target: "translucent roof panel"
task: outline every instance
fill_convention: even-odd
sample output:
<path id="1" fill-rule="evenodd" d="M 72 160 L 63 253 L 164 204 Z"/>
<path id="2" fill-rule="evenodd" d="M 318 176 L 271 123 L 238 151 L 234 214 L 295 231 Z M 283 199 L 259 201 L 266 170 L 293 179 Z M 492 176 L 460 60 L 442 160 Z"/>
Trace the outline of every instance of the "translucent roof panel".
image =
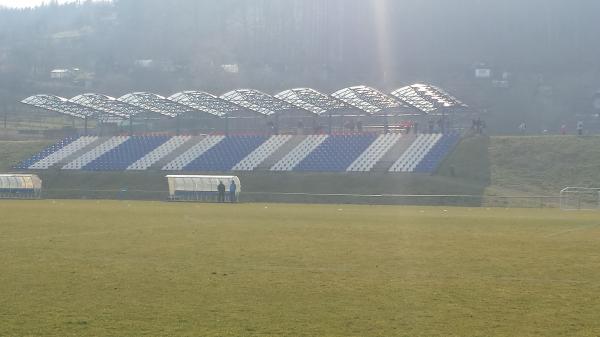
<path id="1" fill-rule="evenodd" d="M 350 105 L 370 114 L 376 113 L 386 109 L 406 107 L 404 104 L 389 96 L 373 88 L 365 86 L 355 86 L 342 89 L 332 94 L 332 96 Z"/>
<path id="2" fill-rule="evenodd" d="M 305 110 L 307 110 L 318 115 L 322 114 L 334 109 L 348 107 L 348 105 L 341 101 L 331 97 L 311 88 L 298 88 L 294 89 L 291 89 L 278 93 L 275 97 Z"/>
<path id="3" fill-rule="evenodd" d="M 203 111 L 219 117 L 235 111 L 238 111 L 244 108 L 206 92 L 198 91 L 185 91 L 171 95 L 168 99 L 182 105 L 190 107 L 196 110 Z"/>
<path id="4" fill-rule="evenodd" d="M 293 106 L 286 102 L 262 92 L 257 90 L 249 89 L 238 89 L 222 95 L 220 98 L 235 104 L 264 115 L 271 115 L 278 111 L 288 110 L 293 108 Z"/>
<path id="5" fill-rule="evenodd" d="M 136 92 L 121 96 L 116 100 L 150 111 L 162 114 L 170 117 L 174 117 L 187 112 L 193 112 L 197 110 L 190 107 L 182 105 L 176 102 L 169 100 L 162 96 L 153 93 L 141 92 Z"/>
<path id="6" fill-rule="evenodd" d="M 454 97 L 438 87 L 432 85 L 422 84 L 414 84 L 410 86 L 422 97 L 437 105 L 439 109 L 439 107 L 466 107 L 466 105 Z"/>
<path id="7" fill-rule="evenodd" d="M 97 118 L 105 121 L 109 116 L 105 113 L 95 109 L 71 102 L 65 98 L 57 96 L 40 94 L 28 97 L 20 101 L 25 104 L 48 110 L 83 119 L 88 118 Z"/>
<path id="8" fill-rule="evenodd" d="M 100 94 L 90 93 L 75 96 L 68 101 L 78 104 L 98 110 L 126 119 L 127 119 L 140 113 L 147 112 L 144 109 L 119 101 L 112 97 Z"/>
<path id="9" fill-rule="evenodd" d="M 430 113 L 438 108 L 437 104 L 430 101 L 422 97 L 416 89 L 411 86 L 406 86 L 392 92 L 391 94 L 408 105 L 413 107 L 425 113 Z"/>

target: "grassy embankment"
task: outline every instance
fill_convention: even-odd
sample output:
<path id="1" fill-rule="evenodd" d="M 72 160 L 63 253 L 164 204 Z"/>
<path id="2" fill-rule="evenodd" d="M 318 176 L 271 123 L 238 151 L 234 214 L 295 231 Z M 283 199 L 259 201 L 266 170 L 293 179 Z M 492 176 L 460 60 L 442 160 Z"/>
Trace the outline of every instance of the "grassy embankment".
<path id="1" fill-rule="evenodd" d="M 491 165 L 491 185 L 487 193 L 494 194 L 532 194 L 557 195 L 561 188 L 568 186 L 600 187 L 600 137 L 596 136 L 585 137 L 569 136 L 536 136 L 534 137 L 492 137 L 489 150 L 489 154 Z"/>
<path id="2" fill-rule="evenodd" d="M 44 148 L 54 143 L 53 141 L 39 141 L 0 141 L 0 172 L 9 172 L 14 171 L 13 167 L 21 161 L 37 153 Z"/>

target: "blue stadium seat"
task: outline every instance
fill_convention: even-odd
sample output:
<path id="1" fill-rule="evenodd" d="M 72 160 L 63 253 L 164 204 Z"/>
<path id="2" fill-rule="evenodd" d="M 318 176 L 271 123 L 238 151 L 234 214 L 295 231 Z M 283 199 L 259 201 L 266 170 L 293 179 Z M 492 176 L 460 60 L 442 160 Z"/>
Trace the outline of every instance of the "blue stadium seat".
<path id="1" fill-rule="evenodd" d="M 133 163 L 170 139 L 170 136 L 133 136 L 118 146 L 95 159 L 83 167 L 82 170 L 95 171 L 107 171 L 124 170 Z"/>
<path id="2" fill-rule="evenodd" d="M 23 161 L 18 164 L 13 168 L 18 169 L 28 169 L 32 165 L 37 162 L 45 158 L 58 151 L 64 147 L 70 144 L 79 138 L 79 136 L 75 136 L 73 137 L 68 137 L 44 149 L 38 153 Z"/>
<path id="3" fill-rule="evenodd" d="M 422 173 L 433 173 L 437 168 L 441 162 L 450 152 L 456 145 L 460 139 L 460 136 L 457 134 L 448 134 L 442 136 L 438 141 L 418 164 L 413 172 Z"/>
<path id="4" fill-rule="evenodd" d="M 209 171 L 224 172 L 229 171 L 239 162 L 269 138 L 262 136 L 228 136 L 202 154 L 197 158 L 192 161 L 183 168 L 184 171 Z"/>
<path id="5" fill-rule="evenodd" d="M 294 171 L 321 171 L 336 172 L 345 171 L 348 166 L 369 147 L 369 145 L 377 138 L 377 134 L 368 134 L 346 135 L 333 135 L 329 137 L 315 149 L 294 168 Z"/>

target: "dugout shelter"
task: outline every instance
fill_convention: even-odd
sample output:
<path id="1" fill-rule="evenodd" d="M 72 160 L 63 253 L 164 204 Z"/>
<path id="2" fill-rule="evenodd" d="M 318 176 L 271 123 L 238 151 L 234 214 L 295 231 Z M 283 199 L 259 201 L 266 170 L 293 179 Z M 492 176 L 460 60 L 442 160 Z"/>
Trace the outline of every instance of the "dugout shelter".
<path id="1" fill-rule="evenodd" d="M 225 201 L 230 202 L 231 200 L 230 186 L 232 181 L 235 183 L 235 201 L 239 200 L 239 195 L 241 191 L 241 184 L 238 176 L 220 175 L 166 175 L 169 189 L 169 200 L 174 201 L 191 201 L 214 202 L 218 202 L 218 187 L 220 180 L 224 184 L 226 189 L 225 196 Z"/>
<path id="2" fill-rule="evenodd" d="M 42 184 L 42 180 L 37 175 L 31 174 L 0 174 L 0 198 L 7 199 L 37 199 L 41 198 Z"/>

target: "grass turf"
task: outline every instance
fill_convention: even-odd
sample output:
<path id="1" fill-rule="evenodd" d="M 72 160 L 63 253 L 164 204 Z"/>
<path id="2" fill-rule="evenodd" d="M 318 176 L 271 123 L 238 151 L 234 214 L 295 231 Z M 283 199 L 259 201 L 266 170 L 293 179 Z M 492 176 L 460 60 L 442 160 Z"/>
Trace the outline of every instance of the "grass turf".
<path id="1" fill-rule="evenodd" d="M 13 167 L 23 160 L 37 153 L 44 148 L 54 143 L 51 141 L 40 140 L 38 141 L 0 141 L 0 173 L 2 173 L 14 171 Z"/>
<path id="2" fill-rule="evenodd" d="M 567 186 L 592 187 L 600 187 L 600 137 L 596 136 L 555 136 L 491 137 L 489 153 L 491 164 L 491 189 L 507 190 L 511 195 L 523 193 L 534 194 L 556 195 L 563 188 Z"/>
<path id="3" fill-rule="evenodd" d="M 422 336 L 594 336 L 600 333 L 600 301 L 596 300 L 600 289 L 600 223 L 597 213 L 540 210 L 328 205 L 204 204 L 145 202 L 41 200 L 37 201 L 0 201 L 0 336 Z"/>

